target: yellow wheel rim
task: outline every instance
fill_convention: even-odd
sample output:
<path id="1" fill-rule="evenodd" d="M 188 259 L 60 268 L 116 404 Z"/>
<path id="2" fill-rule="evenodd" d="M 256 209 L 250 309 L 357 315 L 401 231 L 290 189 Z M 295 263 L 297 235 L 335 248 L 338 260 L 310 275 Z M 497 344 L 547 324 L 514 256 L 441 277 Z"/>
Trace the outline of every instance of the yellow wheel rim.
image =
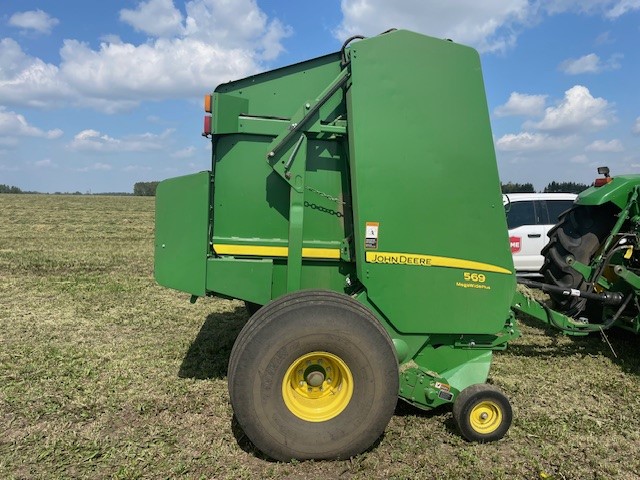
<path id="1" fill-rule="evenodd" d="M 344 361 L 337 356 L 327 352 L 315 351 L 304 355 L 296 359 L 289 367 L 284 376 L 282 384 L 282 396 L 286 406 L 292 414 L 301 419 L 312 422 L 323 422 L 336 417 L 346 408 L 352 398 L 354 385 L 352 373 Z"/>
<path id="2" fill-rule="evenodd" d="M 481 434 L 490 434 L 497 430 L 502 422 L 503 417 L 502 410 L 498 404 L 492 401 L 487 400 L 479 403 L 475 406 L 473 408 L 470 413 L 470 423 L 472 428 L 477 432 Z"/>

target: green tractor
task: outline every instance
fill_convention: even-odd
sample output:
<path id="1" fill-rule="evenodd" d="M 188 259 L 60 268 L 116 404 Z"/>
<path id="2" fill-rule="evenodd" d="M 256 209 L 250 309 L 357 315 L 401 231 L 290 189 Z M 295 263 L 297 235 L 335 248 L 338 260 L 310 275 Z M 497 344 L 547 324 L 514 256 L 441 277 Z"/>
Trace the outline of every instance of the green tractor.
<path id="1" fill-rule="evenodd" d="M 585 330 L 601 330 L 615 325 L 640 334 L 640 307 L 638 300 L 640 285 L 640 258 L 638 247 L 639 238 L 640 208 L 638 197 L 640 186 L 640 175 L 623 175 L 611 178 L 608 167 L 600 167 L 597 172 L 605 176 L 595 180 L 593 186 L 580 194 L 571 209 L 561 214 L 558 224 L 549 232 L 549 242 L 544 249 L 545 262 L 542 269 L 546 284 L 536 286 L 548 292 L 553 300 L 553 308 L 568 316 L 580 319 L 585 323 L 595 321 L 595 325 L 585 325 Z"/>
<path id="2" fill-rule="evenodd" d="M 572 334 L 585 334 L 598 326 L 549 309 L 517 291 L 479 57 L 472 48 L 402 30 L 351 43 L 350 38 L 339 52 L 218 86 L 205 100 L 204 135 L 212 140 L 212 170 L 162 181 L 156 192 L 155 276 L 159 284 L 198 296 L 214 296 L 244 300 L 253 313 L 236 339 L 228 365 L 229 398 L 240 426 L 258 449 L 276 460 L 348 458 L 369 448 L 386 428 L 399 399 L 426 410 L 450 404 L 461 434 L 470 441 L 488 442 L 504 437 L 513 417 L 507 396 L 486 382 L 493 354 L 519 335 L 513 311 L 523 311 Z M 545 271 L 558 306 L 568 314 L 603 304 L 601 326 L 623 322 L 637 307 L 635 291 L 640 283 L 633 271 L 635 237 L 619 233 L 623 226 L 634 226 L 637 219 L 636 192 L 631 179 L 619 176 L 594 194 L 582 196 L 554 234 Z M 599 226 L 573 226 L 587 217 Z M 632 201 L 625 201 L 623 190 L 632 191 Z"/>

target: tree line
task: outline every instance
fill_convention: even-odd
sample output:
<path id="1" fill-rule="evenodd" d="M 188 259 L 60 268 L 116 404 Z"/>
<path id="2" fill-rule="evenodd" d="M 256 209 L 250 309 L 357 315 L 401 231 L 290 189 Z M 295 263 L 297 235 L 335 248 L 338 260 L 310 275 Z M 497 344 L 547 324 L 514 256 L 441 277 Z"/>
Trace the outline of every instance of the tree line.
<path id="1" fill-rule="evenodd" d="M 560 182 L 552 181 L 543 189 L 542 193 L 575 193 L 577 194 L 590 187 L 590 185 L 574 182 Z M 536 193 L 532 183 L 519 183 L 509 182 L 505 184 L 501 184 L 502 193 Z"/>
<path id="2" fill-rule="evenodd" d="M 589 185 L 573 182 L 560 182 L 552 181 L 544 188 L 543 193 L 553 193 L 557 192 L 570 193 L 579 193 L 589 187 Z M 159 181 L 151 181 L 149 182 L 138 182 L 134 184 L 133 193 L 117 192 L 102 193 L 96 195 L 123 195 L 146 196 L 155 196 Z M 536 193 L 532 183 L 519 183 L 510 182 L 501 184 L 502 193 Z M 0 184 L 0 193 L 18 194 L 27 193 L 33 194 L 40 192 L 22 191 L 19 187 L 2 184 Z M 78 191 L 69 194 L 78 195 L 83 195 Z M 62 192 L 54 192 L 58 195 Z"/>
<path id="3" fill-rule="evenodd" d="M 134 184 L 133 193 L 134 196 L 155 196 L 158 183 L 158 181 L 153 181 L 149 182 L 138 182 Z"/>
<path id="4" fill-rule="evenodd" d="M 155 196 L 157 186 L 159 182 L 157 181 L 150 182 L 138 182 L 134 184 L 133 193 L 125 192 L 115 192 L 93 193 L 89 192 L 83 193 L 79 191 L 71 192 L 55 192 L 54 195 L 59 195 L 63 194 L 72 195 L 94 195 L 117 196 Z M 41 192 L 33 191 L 24 191 L 16 186 L 0 184 L 0 194 L 41 194 Z"/>

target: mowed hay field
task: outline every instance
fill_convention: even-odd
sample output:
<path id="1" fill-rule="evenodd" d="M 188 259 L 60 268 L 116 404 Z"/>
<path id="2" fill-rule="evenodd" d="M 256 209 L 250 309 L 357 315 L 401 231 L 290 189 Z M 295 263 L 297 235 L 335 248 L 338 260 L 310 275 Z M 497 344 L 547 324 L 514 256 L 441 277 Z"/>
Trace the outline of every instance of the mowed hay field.
<path id="1" fill-rule="evenodd" d="M 610 332 L 609 339 L 617 358 L 599 335 L 572 340 L 528 321 L 521 322 L 524 336 L 496 355 L 489 380 L 504 390 L 513 404 L 514 422 L 507 436 L 499 442 L 481 445 L 465 442 L 456 432 L 449 407 L 425 413 L 400 403 L 383 437 L 370 451 L 346 461 L 275 463 L 256 452 L 234 421 L 226 387 L 226 369 L 232 343 L 247 317 L 241 302 L 209 298 L 190 305 L 187 295 L 157 286 L 153 278 L 153 198 L 39 195 L 0 195 L 0 478 L 278 478 L 413 478 L 538 479 L 545 475 L 560 479 L 640 478 L 640 338 L 621 332 Z"/>

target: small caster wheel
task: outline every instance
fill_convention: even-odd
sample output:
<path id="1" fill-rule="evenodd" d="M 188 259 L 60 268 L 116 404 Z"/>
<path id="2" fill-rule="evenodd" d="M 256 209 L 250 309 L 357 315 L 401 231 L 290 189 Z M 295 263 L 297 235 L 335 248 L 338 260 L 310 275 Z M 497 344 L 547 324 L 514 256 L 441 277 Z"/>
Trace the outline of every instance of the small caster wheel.
<path id="1" fill-rule="evenodd" d="M 498 440 L 504 437 L 510 427 L 513 415 L 511 406 L 506 396 L 494 386 L 486 384 L 475 384 L 463 390 L 454 401 L 453 411 L 454 419 L 462 436 L 469 441 L 484 443 Z"/>

